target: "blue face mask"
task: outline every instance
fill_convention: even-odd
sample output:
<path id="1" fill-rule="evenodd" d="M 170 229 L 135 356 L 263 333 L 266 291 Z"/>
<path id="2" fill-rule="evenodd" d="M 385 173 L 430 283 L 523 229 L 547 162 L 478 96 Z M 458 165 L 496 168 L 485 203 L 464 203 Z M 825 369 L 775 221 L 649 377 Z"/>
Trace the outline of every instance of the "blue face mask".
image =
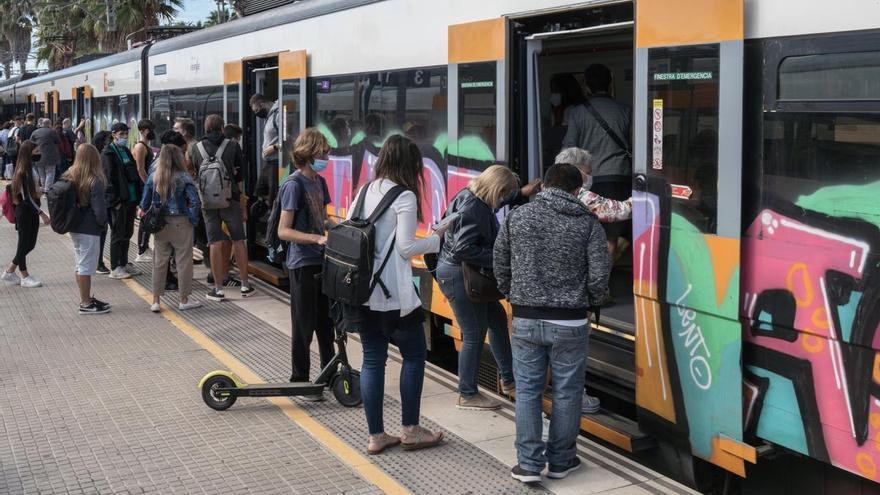
<path id="1" fill-rule="evenodd" d="M 126 138 L 120 138 L 116 140 L 116 145 L 120 147 L 127 147 L 128 145 L 128 139 Z"/>
<path id="2" fill-rule="evenodd" d="M 329 162 L 328 160 L 314 159 L 310 166 L 315 172 L 320 173 L 328 167 Z"/>

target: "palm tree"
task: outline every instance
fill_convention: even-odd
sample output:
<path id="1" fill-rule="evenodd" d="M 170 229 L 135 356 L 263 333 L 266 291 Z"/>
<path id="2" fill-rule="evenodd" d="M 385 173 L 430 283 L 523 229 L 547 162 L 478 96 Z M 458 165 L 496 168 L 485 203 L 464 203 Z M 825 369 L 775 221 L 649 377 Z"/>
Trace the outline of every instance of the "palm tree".
<path id="1" fill-rule="evenodd" d="M 12 53 L 11 46 L 6 38 L 0 35 L 0 63 L 3 67 L 3 72 L 4 78 L 9 79 L 11 75 L 14 58 Z"/>
<path id="2" fill-rule="evenodd" d="M 142 41 L 147 39 L 146 29 L 157 26 L 162 22 L 171 20 L 183 4 L 183 0 L 43 0 L 36 6 L 38 26 L 37 35 L 37 58 L 47 62 L 52 70 L 70 66 L 76 57 L 96 51 L 117 52 L 127 49 L 129 41 Z M 19 2 L 22 0 L 0 0 L 0 2 Z"/>
<path id="3" fill-rule="evenodd" d="M 225 7 L 221 10 L 212 10 L 207 18 L 204 22 L 204 27 L 209 27 L 215 25 L 224 23 L 237 18 L 237 14 L 233 11 L 231 11 Z"/>
<path id="4" fill-rule="evenodd" d="M 31 48 L 31 36 L 33 28 L 33 10 L 31 0 L 0 0 L 0 10 L 3 14 L 0 18 L 0 34 L 7 41 L 12 57 L 12 62 L 18 62 L 20 72 L 25 73 L 28 58 Z"/>
<path id="5" fill-rule="evenodd" d="M 236 18 L 244 18 L 245 14 L 244 10 L 248 0 L 227 0 L 234 12 Z"/>

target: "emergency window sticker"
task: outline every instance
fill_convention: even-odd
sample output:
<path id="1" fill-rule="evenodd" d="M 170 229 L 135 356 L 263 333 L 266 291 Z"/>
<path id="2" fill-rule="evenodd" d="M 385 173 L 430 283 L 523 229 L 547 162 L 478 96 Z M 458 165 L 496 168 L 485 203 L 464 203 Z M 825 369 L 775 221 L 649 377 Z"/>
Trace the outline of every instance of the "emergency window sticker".
<path id="1" fill-rule="evenodd" d="M 663 99 L 653 99 L 653 106 L 652 141 L 652 168 L 656 170 L 663 170 Z"/>

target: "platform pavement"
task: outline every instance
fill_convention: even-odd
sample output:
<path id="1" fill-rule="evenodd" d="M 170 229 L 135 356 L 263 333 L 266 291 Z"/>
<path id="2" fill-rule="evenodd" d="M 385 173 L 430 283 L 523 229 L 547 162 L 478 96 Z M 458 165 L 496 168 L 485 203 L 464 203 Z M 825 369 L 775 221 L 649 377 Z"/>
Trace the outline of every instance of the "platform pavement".
<path id="1" fill-rule="evenodd" d="M 197 391 L 197 382 L 206 369 L 224 368 L 212 356 L 161 316 L 148 313 L 144 301 L 119 282 L 98 276 L 93 287 L 96 296 L 113 304 L 113 313 L 99 316 L 77 315 L 77 290 L 72 276 L 73 258 L 69 240 L 44 227 L 29 261 L 30 272 L 44 281 L 45 286 L 34 290 L 0 284 L 0 494 L 88 493 L 113 494 L 166 493 L 218 494 L 223 493 L 373 494 L 382 493 L 267 401 L 259 401 L 232 414 L 219 414 L 204 406 Z M 0 220 L 0 259 L 5 267 L 14 252 L 15 230 L 4 220 Z"/>
<path id="2" fill-rule="evenodd" d="M 202 404 L 194 385 L 205 371 L 229 366 L 216 360 L 164 318 L 149 313 L 143 298 L 147 274 L 125 284 L 97 276 L 95 294 L 114 303 L 114 314 L 86 318 L 76 315 L 70 241 L 44 228 L 30 264 L 35 275 L 43 277 L 48 286 L 34 290 L 0 287 L 0 315 L 10 314 L 9 323 L 2 326 L 4 346 L 0 351 L 0 373 L 6 383 L 0 405 L 6 439 L 0 435 L 0 493 L 239 493 L 380 493 L 362 477 L 364 457 L 352 462 L 351 450 L 364 453 L 365 426 L 361 409 L 345 409 L 331 400 L 316 405 L 300 403 L 300 412 L 319 423 L 350 450 L 343 455 L 316 442 L 277 407 L 264 400 L 243 400 L 225 413 L 212 412 Z M 397 449 L 365 461 L 392 481 L 381 488 L 404 488 L 412 493 L 530 493 L 544 490 L 525 488 L 506 474 L 515 457 L 512 446 L 512 413 L 488 414 L 453 409 L 454 378 L 429 370 L 423 402 L 423 424 L 447 430 L 448 441 L 443 447 L 409 455 Z M 282 379 L 288 368 L 289 308 L 267 289 L 254 298 L 207 306 L 215 311 L 200 310 L 176 316 L 211 343 L 265 379 Z M 599 493 L 610 495 L 689 493 L 686 489 L 591 442 L 581 440 L 579 450 L 588 467 L 563 482 L 546 483 L 544 489 L 556 493 Z M 394 397 L 398 362 L 389 361 L 386 403 L 386 424 L 391 432 L 399 418 L 399 404 Z M 0 224 L 0 260 L 10 258 L 15 235 L 9 224 Z M 360 352 L 356 340 L 349 349 L 357 365 Z M 163 302 L 174 303 L 173 292 Z"/>

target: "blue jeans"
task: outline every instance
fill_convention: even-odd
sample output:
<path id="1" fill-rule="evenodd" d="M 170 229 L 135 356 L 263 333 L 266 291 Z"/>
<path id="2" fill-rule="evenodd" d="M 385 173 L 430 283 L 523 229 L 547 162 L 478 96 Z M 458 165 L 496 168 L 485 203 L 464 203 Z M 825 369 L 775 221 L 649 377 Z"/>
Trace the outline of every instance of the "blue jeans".
<path id="1" fill-rule="evenodd" d="M 363 354 L 363 363 L 360 378 L 360 386 L 370 435 L 384 433 L 383 413 L 385 376 L 385 368 L 388 355 L 389 340 L 393 339 L 403 358 L 403 362 L 400 374 L 400 390 L 403 426 L 414 426 L 419 424 L 420 412 L 420 403 L 423 384 L 427 352 L 424 330 L 421 324 L 400 327 L 389 337 L 380 331 L 370 332 L 360 332 Z"/>
<path id="2" fill-rule="evenodd" d="M 507 315 L 499 302 L 483 303 L 472 303 L 466 295 L 461 267 L 439 262 L 437 270 L 437 279 L 442 293 L 449 301 L 460 329 L 462 338 L 462 347 L 459 353 L 458 373 L 459 377 L 459 394 L 467 398 L 477 393 L 477 376 L 487 329 L 491 330 L 489 337 L 490 348 L 497 363 L 503 383 L 512 385 L 515 381 L 513 370 Z"/>
<path id="3" fill-rule="evenodd" d="M 548 462 L 552 465 L 566 465 L 576 457 L 576 442 L 579 431 L 589 331 L 588 326 L 570 327 L 551 324 L 540 320 L 513 318 L 513 367 L 516 380 L 516 445 L 518 461 L 521 467 L 531 471 L 540 472 Z M 545 385 L 545 376 L 548 364 L 551 370 L 552 390 L 552 416 L 550 420 L 549 440 L 546 444 L 541 440 L 542 426 L 542 398 Z"/>

